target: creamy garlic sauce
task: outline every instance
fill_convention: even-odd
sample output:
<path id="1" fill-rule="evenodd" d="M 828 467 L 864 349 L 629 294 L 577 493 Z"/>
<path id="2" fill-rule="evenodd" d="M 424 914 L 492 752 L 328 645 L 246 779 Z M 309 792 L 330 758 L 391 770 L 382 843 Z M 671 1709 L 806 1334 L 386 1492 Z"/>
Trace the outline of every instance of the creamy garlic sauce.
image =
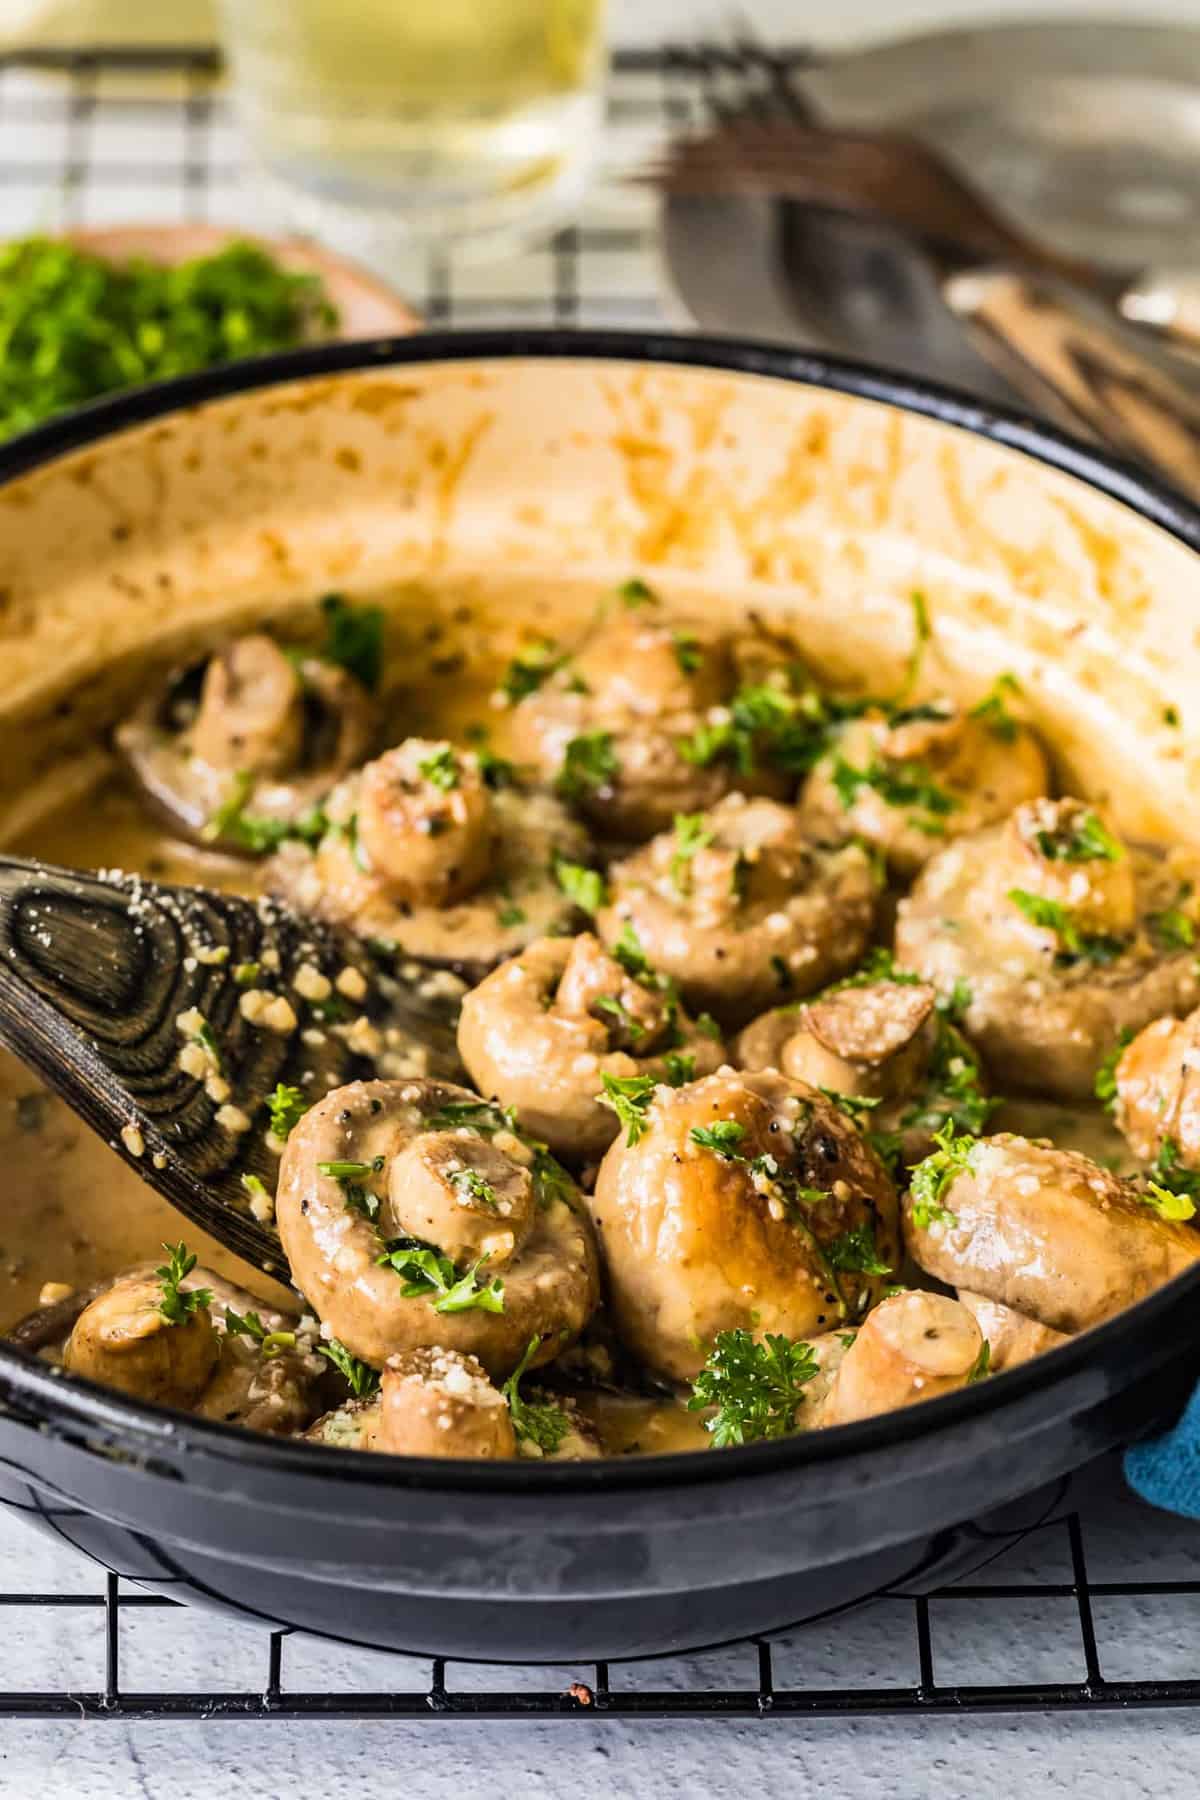
<path id="1" fill-rule="evenodd" d="M 82 1288 L 156 1255 L 161 1244 L 185 1238 L 202 1263 L 284 1307 L 290 1298 L 183 1219 L 14 1059 L 0 1052 L 0 1154 L 6 1174 L 4 1218 L 0 1228 L 0 1332 L 36 1307 L 46 1282 Z M 553 616 L 560 641 L 569 642 L 597 610 L 594 582 L 542 583 L 507 577 L 505 586 L 464 583 L 453 595 L 417 587 L 381 597 L 390 610 L 385 742 L 416 734 L 463 740 L 482 729 L 498 755 L 508 751 L 506 712 L 494 703 L 495 684 L 519 643 Z M 167 834 L 117 772 L 46 818 L 11 847 L 19 853 L 86 868 L 135 870 L 164 881 L 207 885 L 251 894 L 258 891 L 260 864 L 199 849 Z M 610 1454 L 696 1450 L 710 1444 L 701 1418 L 679 1402 L 585 1392 L 578 1399 Z M 1049 1138 L 1122 1172 L 1135 1166 L 1125 1144 L 1097 1106 L 1073 1108 L 1034 1100 L 1007 1103 L 990 1128 Z M 712 611 L 716 596 L 696 595 L 697 602 Z"/>

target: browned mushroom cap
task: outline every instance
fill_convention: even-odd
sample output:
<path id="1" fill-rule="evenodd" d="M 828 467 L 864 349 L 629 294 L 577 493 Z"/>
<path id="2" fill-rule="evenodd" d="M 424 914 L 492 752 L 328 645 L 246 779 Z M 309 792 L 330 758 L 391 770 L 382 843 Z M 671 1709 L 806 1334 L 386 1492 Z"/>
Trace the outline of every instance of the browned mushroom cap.
<path id="1" fill-rule="evenodd" d="M 747 1027 L 739 1038 L 734 1053 L 741 1067 L 774 1067 L 791 1076 L 851 1096 L 885 1098 L 910 1093 L 928 1066 L 937 1037 L 936 994 L 929 984 L 883 981 L 835 990 L 799 1007 L 775 1009 Z"/>
<path id="2" fill-rule="evenodd" d="M 950 838 L 974 832 L 1008 814 L 1018 803 L 1047 792 L 1049 768 L 1038 742 L 1026 726 L 1007 714 L 1000 734 L 981 716 L 943 698 L 901 710 L 871 712 L 845 726 L 834 749 L 814 767 L 801 797 L 801 809 L 812 835 L 834 842 L 857 836 L 879 849 L 897 874 L 910 877 Z"/>
<path id="3" fill-rule="evenodd" d="M 473 892 L 483 879 L 495 847 L 489 794 L 474 758 L 461 758 L 448 743 L 411 738 L 364 767 L 359 778 L 356 814 L 358 857 L 397 900 L 437 906 L 450 904 Z"/>
<path id="4" fill-rule="evenodd" d="M 499 1111 L 467 1090 L 434 1081 L 355 1082 L 326 1096 L 292 1129 L 282 1157 L 276 1204 L 277 1222 L 294 1280 L 324 1324 L 357 1357 L 379 1369 L 396 1353 L 432 1346 L 477 1356 L 492 1376 L 504 1377 L 517 1365 L 532 1337 L 540 1339 L 536 1362 L 551 1360 L 577 1336 L 598 1303 L 598 1261 L 590 1225 L 574 1184 L 553 1160 L 516 1137 Z M 487 1194 L 465 1179 L 461 1196 L 454 1177 L 472 1170 Z M 526 1177 L 532 1182 L 533 1206 L 528 1210 Z M 476 1250 L 487 1235 L 491 1251 Z"/>
<path id="5" fill-rule="evenodd" d="M 408 1455 L 496 1459 L 516 1456 L 516 1439 L 506 1401 L 475 1357 L 433 1346 L 408 1351 L 390 1357 L 382 1373 L 380 1424 L 372 1447 L 385 1452 Z"/>
<path id="6" fill-rule="evenodd" d="M 830 852 L 807 839 L 792 808 L 735 793 L 698 819 L 662 835 L 611 869 L 612 900 L 596 915 L 599 934 L 610 946 L 631 928 L 651 965 L 675 981 L 688 1004 L 736 1024 L 783 995 L 809 993 L 853 966 L 863 951 L 874 917 L 877 893 L 869 859 L 858 845 Z"/>
<path id="7" fill-rule="evenodd" d="M 171 1324 L 161 1312 L 162 1286 L 151 1271 L 139 1270 L 119 1278 L 87 1306 L 77 1320 L 64 1350 L 64 1365 L 69 1371 L 139 1398 L 186 1409 L 192 1406 L 210 1382 L 220 1354 L 220 1341 L 207 1308 L 199 1307 L 178 1324 Z"/>
<path id="8" fill-rule="evenodd" d="M 294 841 L 284 845 L 268 867 L 267 887 L 303 911 L 346 926 L 365 937 L 388 940 L 408 957 L 454 969 L 472 981 L 538 936 L 568 928 L 576 909 L 557 878 L 558 862 L 584 863 L 591 852 L 586 835 L 554 797 L 509 786 L 493 793 L 482 780 L 476 755 L 444 743 L 411 739 L 342 782 L 325 803 L 330 828 L 315 849 Z"/>
<path id="9" fill-rule="evenodd" d="M 202 668 L 177 673 L 117 730 L 116 741 L 142 791 L 173 828 L 198 841 L 241 853 L 266 847 L 280 827 L 301 821 L 349 769 L 367 754 L 377 724 L 374 704 L 366 689 L 344 669 L 316 656 L 291 657 L 265 633 L 236 638 L 213 654 Z"/>
<path id="10" fill-rule="evenodd" d="M 758 623 L 727 625 L 707 614 L 671 616 L 654 603 L 605 618 L 570 659 L 516 707 L 512 721 L 514 750 L 520 760 L 538 769 L 546 782 L 567 778 L 572 800 L 603 836 L 637 842 L 670 825 L 675 815 L 709 808 L 731 789 L 783 794 L 788 783 L 747 736 L 737 757 L 724 751 L 712 733 L 730 725 L 729 704 L 741 690 L 771 684 L 782 708 L 797 702 L 807 678 L 798 675 L 794 647 L 768 634 Z M 568 747 L 575 738 L 593 738 L 602 734 L 608 767 L 596 781 L 572 782 Z"/>
<path id="11" fill-rule="evenodd" d="M 300 759 L 303 731 L 303 686 L 297 669 L 271 637 L 253 634 L 232 641 L 212 655 L 204 674 L 199 705 L 191 733 L 191 752 L 215 769 L 243 769 L 255 776 L 280 776 L 293 770 Z"/>
<path id="12" fill-rule="evenodd" d="M 535 1223 L 535 1204 L 530 1168 L 503 1152 L 495 1142 L 476 1133 L 442 1129 L 419 1132 L 398 1150 L 388 1170 L 388 1195 L 380 1210 L 380 1227 L 388 1237 L 406 1233 L 437 1245 L 453 1262 L 486 1258 L 493 1268 L 502 1268 L 525 1246 Z"/>
<path id="13" fill-rule="evenodd" d="M 618 1138 L 603 1160 L 591 1205 L 604 1247 L 616 1327 L 625 1344 L 651 1368 L 677 1380 L 694 1378 L 718 1332 L 740 1328 L 804 1338 L 856 1318 L 879 1292 L 896 1259 L 896 1201 L 893 1187 L 874 1153 L 838 1108 L 813 1091 L 773 1073 L 737 1075 L 726 1071 L 678 1089 L 658 1088 L 644 1110 L 637 1131 Z"/>
<path id="14" fill-rule="evenodd" d="M 673 1082 L 713 1072 L 725 1058 L 722 1042 L 697 1026 L 651 975 L 636 979 L 622 964 L 606 954 L 595 937 L 586 933 L 574 939 L 545 938 L 498 968 L 465 997 L 458 1032 L 460 1056 L 478 1088 L 514 1109 L 522 1125 L 558 1153 L 584 1161 L 601 1155 L 619 1130 L 615 1115 L 602 1099 L 605 1075 L 621 1080 L 642 1075 Z"/>
<path id="15" fill-rule="evenodd" d="M 995 1375 L 1069 1341 L 1068 1334 L 1053 1329 L 1011 1308 L 969 1290 L 959 1289 L 958 1299 L 974 1318 L 989 1348 L 988 1371 Z"/>
<path id="16" fill-rule="evenodd" d="M 1135 929 L 1138 911 L 1136 869 L 1126 845 L 1120 840 L 1099 808 L 1074 798 L 1041 799 L 1019 806 L 1005 825 L 999 858 L 1005 867 L 1004 877 L 1018 890 L 1067 909 L 1075 928 L 1082 934 L 1105 933 L 1125 937 Z M 1028 917 L 1027 907 L 1021 913 L 1031 930 L 1046 930 Z"/>
<path id="17" fill-rule="evenodd" d="M 1200 1009 L 1182 1020 L 1167 1016 L 1150 1022 L 1124 1049 L 1115 1067 L 1115 1122 L 1138 1158 L 1152 1163 L 1168 1145 L 1180 1168 L 1200 1170 Z"/>
<path id="18" fill-rule="evenodd" d="M 902 1407 L 963 1387 L 980 1366 L 984 1337 L 968 1308 L 941 1294 L 909 1289 L 884 1301 L 863 1321 L 836 1372 L 818 1418 L 822 1427 L 845 1423 Z"/>
<path id="19" fill-rule="evenodd" d="M 1200 1233 L 1162 1217 L 1133 1183 L 1108 1173 L 1083 1156 L 1009 1134 L 999 1134 L 962 1149 L 941 1171 L 935 1202 L 931 1204 L 919 1171 L 904 1206 L 905 1238 L 918 1266 L 938 1279 L 1012 1308 L 1055 1330 L 1071 1334 L 1103 1321 L 1191 1266 L 1200 1254 Z"/>
<path id="20" fill-rule="evenodd" d="M 960 986 L 970 991 L 963 1026 L 1000 1086 L 1068 1099 L 1090 1098 L 1097 1068 L 1123 1032 L 1137 1031 L 1159 1015 L 1185 1012 L 1200 999 L 1194 948 L 1200 866 L 1192 851 L 1158 852 L 1122 844 L 1095 809 L 1061 801 L 1022 807 L 1012 821 L 951 844 L 925 866 L 910 895 L 898 905 L 896 956 L 948 996 Z M 1130 882 L 1135 896 L 1132 929 L 1129 910 Z"/>

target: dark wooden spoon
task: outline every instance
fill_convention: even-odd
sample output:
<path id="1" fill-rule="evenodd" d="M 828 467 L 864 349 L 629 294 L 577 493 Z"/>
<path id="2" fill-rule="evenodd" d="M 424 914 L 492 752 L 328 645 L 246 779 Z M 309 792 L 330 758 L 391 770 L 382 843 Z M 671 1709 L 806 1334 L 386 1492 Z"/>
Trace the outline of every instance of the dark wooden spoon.
<path id="1" fill-rule="evenodd" d="M 263 1272 L 286 1279 L 286 1262 L 272 1221 L 254 1216 L 255 1178 L 273 1192 L 278 1158 L 269 1145 L 267 1099 L 280 1083 L 296 1087 L 309 1104 L 348 1080 L 412 1071 L 453 1079 L 462 1075 L 455 1046 L 456 997 L 440 998 L 446 979 L 268 900 L 254 901 L 204 889 L 161 885 L 126 874 L 96 875 L 0 856 L 0 1043 L 27 1064 L 182 1214 Z M 294 1030 L 278 1029 L 245 1017 L 270 1005 L 269 997 L 284 997 L 297 1019 Z M 214 1079 L 187 1071 L 179 1059 L 191 1043 L 185 1062 L 207 1060 Z"/>

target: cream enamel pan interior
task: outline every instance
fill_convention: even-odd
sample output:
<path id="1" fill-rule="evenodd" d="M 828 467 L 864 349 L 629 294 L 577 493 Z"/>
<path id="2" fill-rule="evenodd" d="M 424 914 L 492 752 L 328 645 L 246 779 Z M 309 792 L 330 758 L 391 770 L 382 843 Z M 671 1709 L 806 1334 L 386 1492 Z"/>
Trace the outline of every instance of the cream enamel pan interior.
<path id="1" fill-rule="evenodd" d="M 954 426 L 858 395 L 701 367 L 515 356 L 398 363 L 261 387 L 132 427 L 0 487 L 0 833 L 8 837 L 27 822 L 32 779 L 87 780 L 80 754 L 140 683 L 138 659 L 332 588 L 483 580 L 501 603 L 508 583 L 550 585 L 562 606 L 637 568 L 664 590 L 749 601 L 768 616 L 787 619 L 818 665 L 834 677 L 869 670 L 878 687 L 902 667 L 911 636 L 911 591 L 922 589 L 934 624 L 938 679 L 973 693 L 1004 669 L 1017 674 L 1070 789 L 1107 800 L 1131 836 L 1200 835 L 1189 801 L 1200 780 L 1200 564 L 1183 542 L 1071 477 Z M 1178 705 L 1185 730 L 1164 727 L 1164 705 Z"/>
<path id="2" fill-rule="evenodd" d="M 937 683 L 973 698 L 1011 670 L 1070 790 L 1105 800 L 1128 836 L 1200 839 L 1200 516 L 1124 467 L 1020 418 L 854 366 L 704 339 L 550 332 L 434 336 L 298 352 L 103 403 L 0 449 L 0 841 L 12 843 L 53 799 L 79 793 L 106 767 L 105 731 L 145 686 L 147 666 L 243 621 L 281 615 L 333 587 L 349 595 L 393 587 L 416 619 L 438 593 L 467 589 L 485 598 L 501 635 L 507 610 L 541 613 L 551 632 L 634 569 L 667 594 L 750 605 L 793 631 L 819 672 L 888 690 L 911 652 L 914 588 L 926 596 Z M 540 1466 L 350 1455 L 262 1438 L 124 1400 L 0 1348 L 0 1502 L 18 1506 L 131 1578 L 269 1619 L 376 1644 L 471 1656 L 619 1655 L 713 1641 L 809 1616 L 939 1560 L 946 1529 L 1077 1467 L 1182 1399 L 1200 1349 L 1193 1273 L 1079 1339 L 993 1381 L 877 1419 L 710 1456 L 662 1456 Z"/>

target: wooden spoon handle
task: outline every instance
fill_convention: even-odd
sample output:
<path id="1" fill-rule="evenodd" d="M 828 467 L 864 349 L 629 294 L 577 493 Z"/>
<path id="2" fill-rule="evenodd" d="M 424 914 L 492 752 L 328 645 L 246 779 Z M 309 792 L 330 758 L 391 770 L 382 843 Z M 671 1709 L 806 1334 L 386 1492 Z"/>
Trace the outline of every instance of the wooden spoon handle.
<path id="1" fill-rule="evenodd" d="M 947 302 L 964 323 L 976 348 L 1035 406 L 1054 415 L 1067 429 L 1084 431 L 1107 446 L 1146 465 L 1169 484 L 1193 498 L 1200 498 L 1200 397 L 1172 375 L 1119 324 L 1104 321 L 1098 307 L 1068 299 L 1062 291 L 1008 271 L 987 269 L 954 274 L 942 286 Z"/>
<path id="2" fill-rule="evenodd" d="M 0 855 L 0 1042 L 27 1064 L 183 1214 L 257 1267 L 277 1276 L 286 1266 L 269 1214 L 255 1206 L 254 1181 L 273 1191 L 277 1160 L 267 1142 L 267 1100 L 278 1084 L 295 1087 L 309 1104 L 348 1080 L 377 1074 L 384 1041 L 422 1070 L 458 1069 L 452 1020 L 397 968 L 384 972 L 361 943 L 276 905 L 205 890 L 163 886 L 134 876 L 101 877 Z M 349 967 L 358 972 L 353 1006 L 343 1003 L 335 984 Z M 264 1015 L 246 997 L 286 1002 L 286 1009 Z"/>

